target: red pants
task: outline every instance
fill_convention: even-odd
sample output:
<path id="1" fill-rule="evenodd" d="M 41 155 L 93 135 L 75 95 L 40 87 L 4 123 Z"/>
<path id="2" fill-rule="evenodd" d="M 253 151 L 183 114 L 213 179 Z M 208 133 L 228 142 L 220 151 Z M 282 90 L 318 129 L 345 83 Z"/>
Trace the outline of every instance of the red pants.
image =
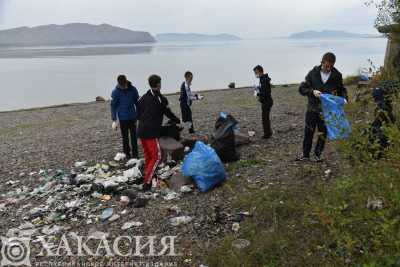
<path id="1" fill-rule="evenodd" d="M 144 183 L 149 184 L 151 184 L 156 172 L 156 170 L 161 161 L 162 157 L 162 154 L 160 146 L 159 141 L 158 139 L 141 139 L 142 147 L 143 145 L 145 164 L 145 168 Z"/>

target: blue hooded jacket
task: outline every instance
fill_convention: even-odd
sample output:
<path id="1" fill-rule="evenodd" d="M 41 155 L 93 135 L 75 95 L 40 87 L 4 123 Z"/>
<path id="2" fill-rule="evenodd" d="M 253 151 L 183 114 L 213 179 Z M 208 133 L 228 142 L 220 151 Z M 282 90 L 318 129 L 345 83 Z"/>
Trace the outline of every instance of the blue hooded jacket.
<path id="1" fill-rule="evenodd" d="M 126 89 L 122 89 L 117 85 L 113 91 L 111 97 L 112 97 L 111 104 L 111 109 L 112 121 L 116 121 L 117 119 L 121 121 L 130 120 L 137 120 L 137 106 L 139 98 L 138 90 L 134 86 L 130 86 Z"/>

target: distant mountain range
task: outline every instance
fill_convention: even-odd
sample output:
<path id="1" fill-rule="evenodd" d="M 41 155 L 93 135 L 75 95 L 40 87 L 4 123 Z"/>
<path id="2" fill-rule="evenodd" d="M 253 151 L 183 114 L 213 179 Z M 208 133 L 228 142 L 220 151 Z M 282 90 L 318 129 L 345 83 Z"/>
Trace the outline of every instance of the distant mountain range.
<path id="1" fill-rule="evenodd" d="M 237 36 L 229 34 L 208 35 L 204 34 L 190 33 L 162 33 L 164 34 L 160 34 L 156 35 L 156 39 L 161 42 L 172 41 L 191 41 L 195 42 L 214 41 L 236 41 L 241 40 L 241 38 Z"/>
<path id="2" fill-rule="evenodd" d="M 323 30 L 325 31 L 308 31 L 297 33 L 295 33 L 289 36 L 289 38 L 294 39 L 316 39 L 318 38 L 323 39 L 327 39 L 348 38 L 378 38 L 382 35 L 364 34 L 353 33 L 349 32 L 343 31 Z"/>
<path id="3" fill-rule="evenodd" d="M 124 44 L 147 43 L 151 43 L 156 41 L 150 33 L 139 31 L 133 31 L 106 24 L 96 25 L 81 23 L 71 23 L 73 24 L 59 25 L 47 25 L 35 27 L 23 27 L 0 31 L 0 46 L 53 46 L 84 45 L 107 44 Z"/>

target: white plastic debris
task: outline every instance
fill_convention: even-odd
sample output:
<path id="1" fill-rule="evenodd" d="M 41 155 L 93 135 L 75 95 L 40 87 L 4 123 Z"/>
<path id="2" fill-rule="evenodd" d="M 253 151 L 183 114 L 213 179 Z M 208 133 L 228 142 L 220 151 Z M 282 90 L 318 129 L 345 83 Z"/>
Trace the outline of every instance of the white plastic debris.
<path id="1" fill-rule="evenodd" d="M 250 137 L 254 137 L 256 133 L 255 131 L 248 131 L 249 138 Z"/>
<path id="2" fill-rule="evenodd" d="M 163 196 L 164 200 L 169 201 L 177 199 L 180 197 L 180 194 L 179 194 L 175 192 L 172 191 L 170 192 L 165 196 L 164 197 Z"/>
<path id="3" fill-rule="evenodd" d="M 171 225 L 174 226 L 178 226 L 183 224 L 187 224 L 191 222 L 193 219 L 192 217 L 188 216 L 182 216 L 178 217 L 172 218 L 170 220 Z"/>
<path id="4" fill-rule="evenodd" d="M 142 160 L 138 159 L 130 159 L 125 165 L 126 167 L 130 167 L 137 166 L 141 165 Z"/>
<path id="5" fill-rule="evenodd" d="M 123 153 L 117 153 L 115 157 L 114 158 L 115 161 L 119 162 L 126 159 L 126 155 Z"/>
<path id="6" fill-rule="evenodd" d="M 79 162 L 75 162 L 74 167 L 76 168 L 80 168 L 84 167 L 87 163 L 87 161 L 83 161 Z"/>
<path id="7" fill-rule="evenodd" d="M 124 224 L 121 228 L 122 230 L 126 230 L 131 228 L 134 227 L 139 227 L 143 225 L 143 223 L 139 222 L 128 222 Z"/>
<path id="8" fill-rule="evenodd" d="M 140 175 L 142 175 L 140 170 L 137 166 L 135 167 L 134 167 L 123 172 L 123 176 L 127 178 L 138 178 L 142 176 Z"/>
<path id="9" fill-rule="evenodd" d="M 46 235 L 52 235 L 57 234 L 61 232 L 63 228 L 59 226 L 55 225 L 53 226 L 49 226 L 47 225 L 42 228 L 41 232 Z"/>
<path id="10" fill-rule="evenodd" d="M 81 200 L 79 199 L 72 201 L 66 203 L 65 206 L 65 207 L 70 209 L 71 208 L 78 208 L 81 204 Z"/>
<path id="11" fill-rule="evenodd" d="M 113 222 L 118 220 L 120 217 L 120 215 L 116 214 L 114 214 L 110 219 L 109 217 L 109 222 Z"/>
<path id="12" fill-rule="evenodd" d="M 325 175 L 328 177 L 331 175 L 332 171 L 333 170 L 329 169 L 325 171 Z"/>
<path id="13" fill-rule="evenodd" d="M 185 185 L 181 187 L 180 190 L 181 193 L 190 193 L 194 190 L 190 187 L 191 186 Z"/>
<path id="14" fill-rule="evenodd" d="M 238 223 L 233 223 L 232 227 L 232 231 L 234 232 L 238 232 L 240 229 L 240 224 Z"/>
<path id="15" fill-rule="evenodd" d="M 384 204 L 383 200 L 379 198 L 378 199 L 370 198 L 369 196 L 367 204 L 367 208 L 371 210 L 379 210 L 383 209 L 384 205 Z"/>

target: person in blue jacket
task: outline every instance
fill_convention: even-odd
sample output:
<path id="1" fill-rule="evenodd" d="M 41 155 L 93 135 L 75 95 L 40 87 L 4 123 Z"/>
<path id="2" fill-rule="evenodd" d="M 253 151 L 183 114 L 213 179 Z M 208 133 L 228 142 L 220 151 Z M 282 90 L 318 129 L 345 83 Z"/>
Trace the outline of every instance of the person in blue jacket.
<path id="1" fill-rule="evenodd" d="M 113 130 L 117 130 L 120 125 L 121 130 L 123 145 L 123 150 L 127 157 L 127 159 L 134 158 L 138 158 L 137 133 L 136 135 L 137 113 L 137 108 L 139 97 L 138 91 L 127 79 L 126 75 L 119 75 L 117 79 L 118 83 L 114 90 L 112 92 L 111 108 L 112 122 L 113 120 L 112 126 Z"/>

